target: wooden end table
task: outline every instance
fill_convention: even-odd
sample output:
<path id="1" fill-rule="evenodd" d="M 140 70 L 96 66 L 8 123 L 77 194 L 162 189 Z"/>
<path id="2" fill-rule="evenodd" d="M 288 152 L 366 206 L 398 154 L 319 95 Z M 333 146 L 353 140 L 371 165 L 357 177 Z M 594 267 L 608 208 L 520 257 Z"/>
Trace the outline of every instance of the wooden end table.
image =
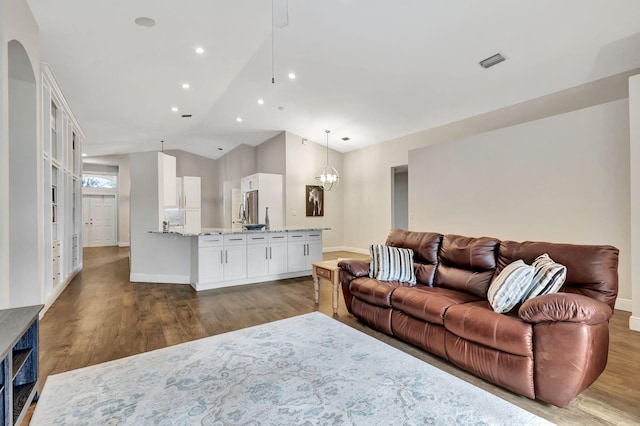
<path id="1" fill-rule="evenodd" d="M 329 261 L 312 262 L 312 275 L 314 283 L 315 297 L 315 303 L 319 304 L 319 281 L 320 277 L 327 279 L 332 283 L 333 289 L 333 311 L 334 315 L 337 314 L 338 306 L 338 296 L 339 274 L 340 268 L 337 266 L 338 260 L 327 260 Z"/>

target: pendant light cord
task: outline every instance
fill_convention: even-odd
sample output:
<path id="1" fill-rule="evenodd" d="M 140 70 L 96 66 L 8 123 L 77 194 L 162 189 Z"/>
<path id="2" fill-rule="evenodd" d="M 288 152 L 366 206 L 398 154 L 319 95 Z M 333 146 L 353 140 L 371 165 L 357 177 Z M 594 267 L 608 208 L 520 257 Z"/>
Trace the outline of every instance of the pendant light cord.
<path id="1" fill-rule="evenodd" d="M 329 145 L 328 147 L 329 140 L 329 136 L 330 130 L 325 130 L 327 137 L 326 145 L 327 149 L 326 152 L 326 156 L 327 162 L 326 160 L 326 165 L 329 166 Z"/>
<path id="2" fill-rule="evenodd" d="M 272 84 L 275 84 L 274 60 L 274 34 L 275 30 L 274 19 L 274 5 L 273 0 L 271 1 L 272 5 L 272 23 L 271 44 L 271 62 L 272 80 Z"/>

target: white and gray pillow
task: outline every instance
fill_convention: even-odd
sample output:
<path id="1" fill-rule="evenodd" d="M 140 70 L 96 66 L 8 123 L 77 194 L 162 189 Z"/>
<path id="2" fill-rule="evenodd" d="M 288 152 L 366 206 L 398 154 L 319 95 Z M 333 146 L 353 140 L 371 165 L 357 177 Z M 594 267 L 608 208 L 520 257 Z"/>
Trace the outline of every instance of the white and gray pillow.
<path id="1" fill-rule="evenodd" d="M 387 246 L 380 244 L 372 244 L 369 248 L 371 259 L 369 277 L 384 281 L 399 281 L 408 283 L 413 285 L 417 283 L 413 263 L 413 257 L 414 253 L 412 249 Z"/>
<path id="2" fill-rule="evenodd" d="M 566 275 L 567 271 L 564 265 L 554 262 L 546 252 L 536 258 L 532 265 L 535 269 L 530 290 L 521 301 L 525 301 L 541 295 L 550 294 L 558 292 L 566 280 Z"/>
<path id="3" fill-rule="evenodd" d="M 498 313 L 504 313 L 508 312 L 524 299 L 522 298 L 529 293 L 534 273 L 534 267 L 526 264 L 523 260 L 518 260 L 508 265 L 507 265 L 493 281 L 489 287 L 487 295 L 488 300 L 494 311 Z"/>

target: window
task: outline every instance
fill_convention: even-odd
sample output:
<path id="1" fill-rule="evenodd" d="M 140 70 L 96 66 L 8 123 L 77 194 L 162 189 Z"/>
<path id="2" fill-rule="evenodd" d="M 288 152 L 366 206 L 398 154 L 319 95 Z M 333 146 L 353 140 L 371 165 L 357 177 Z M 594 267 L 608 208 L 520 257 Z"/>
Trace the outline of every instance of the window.
<path id="1" fill-rule="evenodd" d="M 117 189 L 117 176 L 113 175 L 86 174 L 84 173 L 82 180 L 82 186 L 85 188 L 96 188 Z"/>

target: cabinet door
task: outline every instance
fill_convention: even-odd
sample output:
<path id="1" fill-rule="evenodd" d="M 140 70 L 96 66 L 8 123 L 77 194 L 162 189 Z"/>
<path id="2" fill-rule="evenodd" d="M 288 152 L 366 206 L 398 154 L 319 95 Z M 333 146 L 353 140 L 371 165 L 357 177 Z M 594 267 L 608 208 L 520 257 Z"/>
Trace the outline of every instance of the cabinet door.
<path id="1" fill-rule="evenodd" d="M 306 269 L 312 269 L 312 263 L 315 262 L 322 261 L 322 240 L 308 240 L 307 243 L 307 255 L 305 261 Z"/>
<path id="2" fill-rule="evenodd" d="M 248 278 L 265 276 L 269 274 L 268 263 L 269 246 L 265 243 L 261 244 L 247 244 L 247 274 Z"/>
<path id="3" fill-rule="evenodd" d="M 201 181 L 200 177 L 184 176 L 182 179 L 182 203 L 183 208 L 188 209 L 201 209 Z"/>
<path id="4" fill-rule="evenodd" d="M 287 243 L 272 243 L 269 247 L 269 269 L 268 271 L 269 275 L 277 275 L 286 273 L 288 270 Z"/>
<path id="5" fill-rule="evenodd" d="M 219 247 L 199 247 L 198 252 L 198 283 L 209 283 L 222 281 L 223 277 L 223 249 L 220 245 Z"/>
<path id="6" fill-rule="evenodd" d="M 201 210 L 184 210 L 183 215 L 184 213 L 184 221 L 183 232 L 188 233 L 196 233 L 200 232 L 201 228 Z"/>
<path id="7" fill-rule="evenodd" d="M 245 192 L 255 190 L 259 189 L 258 188 L 258 174 L 254 174 L 243 178 L 241 180 L 241 192 Z"/>
<path id="8" fill-rule="evenodd" d="M 159 153 L 161 160 L 159 163 L 159 181 L 160 189 L 162 192 L 162 199 L 165 207 L 177 207 L 176 175 L 176 159 L 175 157 Z"/>
<path id="9" fill-rule="evenodd" d="M 290 240 L 288 243 L 287 258 L 288 268 L 288 272 L 296 272 L 303 271 L 307 269 L 305 261 L 306 259 L 306 241 L 302 240 Z"/>
<path id="10" fill-rule="evenodd" d="M 229 280 L 242 279 L 247 277 L 247 268 L 246 264 L 247 254 L 247 245 L 239 245 L 237 246 L 225 246 L 224 251 L 225 258 L 224 269 L 224 279 Z"/>

